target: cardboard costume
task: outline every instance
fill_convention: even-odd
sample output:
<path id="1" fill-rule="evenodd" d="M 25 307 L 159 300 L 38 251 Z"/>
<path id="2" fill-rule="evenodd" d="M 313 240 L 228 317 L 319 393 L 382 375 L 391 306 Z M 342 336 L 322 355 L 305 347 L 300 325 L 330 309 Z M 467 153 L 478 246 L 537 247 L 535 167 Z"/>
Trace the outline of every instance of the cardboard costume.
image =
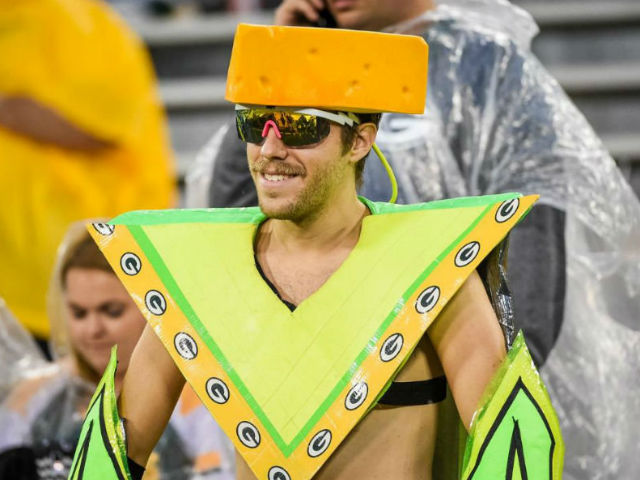
<path id="1" fill-rule="evenodd" d="M 265 217 L 258 208 L 135 212 L 90 227 L 91 233 L 190 384 L 260 480 L 310 479 L 385 391 L 436 317 L 466 279 L 532 206 L 536 197 L 507 194 L 403 206 L 361 200 L 372 214 L 364 219 L 358 244 L 329 280 L 291 313 L 261 278 L 254 261 L 253 240 Z M 538 478 L 560 478 L 563 448 L 555 416 L 520 336 L 488 390 L 482 408 L 477 412 L 466 454 L 465 478 L 526 478 L 529 471 Z M 237 65 L 248 50 L 237 50 L 244 40 L 263 49 L 287 46 L 283 36 L 308 52 L 326 45 L 352 52 L 351 46 L 375 37 L 391 43 L 412 41 L 426 58 L 425 45 L 422 39 L 369 33 L 330 31 L 280 27 L 241 27 L 236 36 L 229 77 L 228 98 L 248 104 L 290 104 L 282 97 L 273 97 L 272 80 L 248 63 L 242 76 L 265 80 L 243 92 L 233 88 Z M 335 80 L 336 71 L 328 64 L 315 80 L 321 89 L 338 83 L 343 93 L 327 105 L 317 98 L 305 103 L 301 96 L 292 102 L 317 107 L 350 109 L 350 78 Z M 94 466 L 85 453 L 93 448 L 109 451 L 118 450 L 118 435 L 113 446 L 98 438 L 75 456 L 76 478 L 91 478 Z M 385 107 L 409 112 L 425 98 L 392 100 Z M 126 465 L 112 461 L 113 478 L 128 478 Z M 113 408 L 107 416 L 118 430 L 120 423 Z M 411 92 L 412 85 L 399 85 L 400 94 Z M 281 64 L 293 61 L 282 52 Z M 358 95 L 372 95 L 379 86 Z"/>

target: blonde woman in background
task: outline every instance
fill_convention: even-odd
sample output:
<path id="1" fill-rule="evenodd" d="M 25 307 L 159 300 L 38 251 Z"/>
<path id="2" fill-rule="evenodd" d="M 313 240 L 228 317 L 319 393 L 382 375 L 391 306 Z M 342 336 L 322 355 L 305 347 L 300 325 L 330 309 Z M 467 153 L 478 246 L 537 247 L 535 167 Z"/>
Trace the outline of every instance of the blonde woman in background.
<path id="1" fill-rule="evenodd" d="M 56 359 L 52 365 L 34 358 L 35 347 L 31 349 L 31 360 L 8 358 L 3 368 L 13 369 L 2 378 L 13 378 L 12 388 L 0 406 L 0 477 L 14 480 L 51 479 L 66 479 L 85 412 L 96 384 L 107 364 L 112 346 L 117 344 L 119 365 L 116 383 L 117 391 L 127 369 L 130 356 L 145 325 L 145 320 L 86 231 L 84 224 L 75 224 L 69 231 L 59 250 L 58 259 L 49 291 L 49 312 L 51 320 L 53 349 Z M 229 480 L 233 478 L 230 446 L 223 434 L 190 389 L 185 390 L 159 445 L 150 461 L 144 478 L 166 480 L 190 479 Z M 16 347 L 16 335 L 9 339 L 6 334 L 18 325 L 9 326 L 10 319 L 5 318 L 0 332 L 5 334 L 0 343 L 14 346 L 13 351 L 25 350 Z"/>

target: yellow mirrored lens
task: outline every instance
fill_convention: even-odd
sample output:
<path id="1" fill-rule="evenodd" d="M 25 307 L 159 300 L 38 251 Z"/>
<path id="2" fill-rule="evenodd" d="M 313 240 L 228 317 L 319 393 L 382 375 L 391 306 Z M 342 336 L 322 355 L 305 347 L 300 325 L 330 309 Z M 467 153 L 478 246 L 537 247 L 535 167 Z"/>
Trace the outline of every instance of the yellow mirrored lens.
<path id="1" fill-rule="evenodd" d="M 303 146 L 317 143 L 328 135 L 330 128 L 328 120 L 308 114 L 293 112 L 258 109 L 236 110 L 237 125 L 239 137 L 244 141 L 252 143 L 259 143 L 263 142 L 262 133 L 267 120 L 274 120 L 281 134 L 283 142 L 289 146 Z"/>

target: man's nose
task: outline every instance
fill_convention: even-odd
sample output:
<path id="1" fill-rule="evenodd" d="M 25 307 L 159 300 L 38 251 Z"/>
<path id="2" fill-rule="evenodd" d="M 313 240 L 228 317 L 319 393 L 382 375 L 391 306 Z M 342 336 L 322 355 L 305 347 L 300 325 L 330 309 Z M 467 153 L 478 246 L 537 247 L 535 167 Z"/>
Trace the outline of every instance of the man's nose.
<path id="1" fill-rule="evenodd" d="M 287 148 L 276 132 L 276 128 L 269 128 L 264 138 L 264 141 L 261 147 L 261 154 L 263 158 L 272 159 L 285 158 L 287 155 Z"/>

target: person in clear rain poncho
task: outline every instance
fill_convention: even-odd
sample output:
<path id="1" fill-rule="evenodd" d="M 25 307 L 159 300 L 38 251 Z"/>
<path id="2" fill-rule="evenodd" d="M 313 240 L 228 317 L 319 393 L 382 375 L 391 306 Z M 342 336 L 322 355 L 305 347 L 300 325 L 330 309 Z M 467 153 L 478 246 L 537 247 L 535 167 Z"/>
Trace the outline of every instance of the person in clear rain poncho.
<path id="1" fill-rule="evenodd" d="M 382 10 L 395 2 L 377 2 L 378 17 L 363 8 L 328 5 L 341 28 L 375 29 L 386 20 L 386 32 L 421 34 L 430 46 L 429 85 L 424 116 L 384 114 L 377 140 L 399 179 L 399 204 L 453 197 L 513 191 L 541 194 L 540 202 L 511 236 L 509 257 L 516 326 L 522 328 L 558 411 L 566 443 L 565 472 L 566 479 L 630 478 L 640 465 L 633 444 L 639 426 L 640 401 L 634 393 L 640 359 L 640 204 L 597 136 L 561 88 L 530 51 L 530 43 L 539 30 L 530 15 L 504 0 L 445 0 L 416 16 L 399 19 Z M 233 128 L 224 127 L 205 145 L 187 178 L 187 206 L 255 206 L 256 198 L 246 164 L 245 154 Z M 376 200 L 387 200 L 391 190 L 386 174 L 377 159 L 367 161 L 361 194 Z M 506 312 L 510 312 L 511 293 L 502 291 Z M 299 18 L 315 19 L 308 9 Z M 300 2 L 284 1 L 290 9 Z"/>

